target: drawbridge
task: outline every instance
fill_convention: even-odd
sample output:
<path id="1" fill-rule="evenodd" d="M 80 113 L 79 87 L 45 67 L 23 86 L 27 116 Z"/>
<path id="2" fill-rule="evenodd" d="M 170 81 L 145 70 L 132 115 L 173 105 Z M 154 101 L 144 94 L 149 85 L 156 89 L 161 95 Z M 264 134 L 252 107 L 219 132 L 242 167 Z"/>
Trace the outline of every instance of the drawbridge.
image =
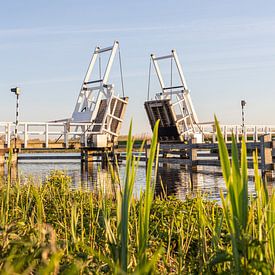
<path id="1" fill-rule="evenodd" d="M 217 134 L 214 122 L 199 122 L 184 75 L 176 50 L 172 50 L 170 54 L 163 56 L 158 56 L 151 54 L 149 71 L 148 92 L 147 100 L 144 104 L 147 115 L 152 130 L 157 120 L 160 120 L 158 137 L 160 142 L 181 142 L 195 138 L 198 143 L 207 142 L 217 143 Z M 232 135 L 235 135 L 237 141 L 241 140 L 243 135 L 246 142 L 258 142 L 261 135 L 269 135 L 270 138 L 275 137 L 275 125 L 244 125 L 244 121 L 241 125 L 220 125 L 225 141 L 229 143 L 232 139 Z M 154 95 L 154 99 L 150 99 L 151 68 L 152 64 L 160 86 L 160 91 Z M 170 61 L 170 73 L 164 73 L 161 69 L 160 62 L 165 61 Z M 164 80 L 164 75 L 170 75 L 170 81 Z"/>
<path id="2" fill-rule="evenodd" d="M 120 50 L 118 40 L 112 46 L 104 48 L 96 47 L 94 51 L 80 90 L 74 110 L 72 114 L 71 118 L 46 122 L 18 122 L 18 124 L 11 122 L 0 122 L 0 134 L 2 138 L 2 145 L 9 148 L 14 139 L 16 133 L 20 142 L 24 148 L 33 147 L 34 141 L 34 137 L 41 139 L 42 138 L 44 142 L 43 147 L 59 147 L 61 142 L 66 149 L 74 142 L 80 143 L 83 147 L 106 147 L 116 142 L 120 132 L 129 98 L 124 95 L 124 90 Z M 120 69 L 122 95 L 115 91 L 114 84 L 109 83 L 109 78 L 114 61 L 117 55 Z M 104 54 L 107 59 L 106 67 L 102 69 L 102 64 L 101 59 Z M 98 65 L 98 70 L 95 69 Z"/>
<path id="3" fill-rule="evenodd" d="M 150 87 L 148 87 L 148 99 L 145 103 L 145 108 L 151 127 L 153 128 L 157 120 L 160 120 L 159 133 L 159 141 L 183 141 L 191 135 L 195 135 L 197 132 L 198 126 L 198 119 L 190 95 L 179 59 L 175 50 L 172 50 L 170 55 L 157 57 L 153 53 L 151 56 L 149 75 L 149 81 L 150 83 L 151 66 L 152 62 L 161 88 L 161 92 L 156 94 L 154 100 L 149 100 L 149 91 Z M 179 84 L 173 86 L 172 77 L 172 68 L 171 71 L 171 81 L 169 85 L 165 84 L 164 78 L 159 65 L 159 61 L 169 59 L 171 62 L 171 69 L 174 63 L 176 68 L 176 72 Z"/>
<path id="4" fill-rule="evenodd" d="M 19 148 L 75 148 L 79 147 L 102 148 L 109 147 L 117 141 L 124 118 L 129 98 L 124 93 L 123 78 L 119 42 L 115 41 L 113 45 L 107 48 L 96 47 L 93 53 L 78 95 L 75 107 L 70 118 L 46 122 L 25 122 L 17 120 L 13 122 L 0 122 L 0 149 L 13 147 L 17 137 Z M 199 122 L 183 72 L 176 50 L 172 50 L 170 54 L 162 56 L 151 55 L 150 61 L 148 97 L 144 105 L 152 129 L 157 120 L 160 119 L 159 136 L 159 142 L 182 142 L 195 137 L 198 143 L 207 141 L 216 143 L 216 130 L 213 123 L 203 123 Z M 244 136 L 245 140 L 257 142 L 261 135 L 269 135 L 275 138 L 275 126 L 269 125 L 246 125 L 221 125 L 225 141 L 230 143 L 233 133 L 238 141 Z M 119 95 L 116 87 L 110 81 L 111 70 L 115 60 L 118 60 L 121 79 L 121 90 Z M 151 67 L 154 68 L 160 87 L 160 91 L 154 95 L 154 99 L 150 99 L 150 83 Z M 170 84 L 163 80 L 166 74 L 161 71 L 159 63 L 164 60 L 171 62 L 171 75 Z M 101 60 L 104 56 L 107 61 L 103 67 Z M 173 75 L 176 75 L 176 79 L 172 79 L 172 68 L 176 68 Z"/>
<path id="5" fill-rule="evenodd" d="M 108 83 L 109 76 L 114 60 L 116 54 L 119 49 L 119 45 L 118 41 L 115 41 L 113 46 L 105 48 L 96 47 L 88 69 L 82 85 L 72 117 L 71 122 L 76 123 L 90 123 L 88 130 L 92 139 L 92 143 L 96 146 L 100 144 L 101 147 L 106 147 L 108 142 L 114 142 L 118 137 L 123 120 L 128 101 L 128 97 L 125 97 L 124 92 L 120 51 L 119 54 L 119 59 L 123 96 L 121 97 L 115 93 L 114 85 Z M 102 77 L 101 74 L 100 55 L 107 52 L 110 53 L 108 62 Z M 92 74 L 97 60 L 99 60 L 100 71 L 99 74 L 99 79 L 94 79 Z M 83 132 L 87 131 L 84 126 L 82 128 Z"/>

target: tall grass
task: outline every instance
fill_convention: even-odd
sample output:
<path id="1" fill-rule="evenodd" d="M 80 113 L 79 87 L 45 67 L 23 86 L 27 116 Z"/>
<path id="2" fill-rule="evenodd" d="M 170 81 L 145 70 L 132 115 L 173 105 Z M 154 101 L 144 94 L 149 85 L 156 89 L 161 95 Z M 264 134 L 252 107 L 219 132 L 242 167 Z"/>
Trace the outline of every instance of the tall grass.
<path id="1" fill-rule="evenodd" d="M 153 196 L 156 182 L 158 147 L 157 139 L 158 123 L 155 127 L 147 167 L 145 191 L 141 191 L 139 198 L 132 195 L 140 157 L 134 157 L 132 153 L 134 142 L 131 125 L 128 136 L 126 169 L 124 178 L 121 182 L 115 168 L 109 167 L 112 177 L 112 184 L 110 188 L 104 180 L 97 184 L 100 186 L 98 192 L 92 192 L 83 189 L 71 190 L 71 178 L 59 171 L 53 172 L 42 184 L 30 182 L 24 185 L 12 182 L 10 176 L 0 186 L 0 274 L 130 274 L 205 274 L 221 273 L 228 274 L 275 274 L 275 193 L 268 195 L 267 188 L 258 171 L 258 157 L 256 151 L 254 157 L 255 195 L 248 195 L 248 181 L 246 147 L 243 141 L 240 154 L 234 137 L 232 141 L 232 156 L 230 157 L 219 127 L 216 120 L 221 164 L 227 192 L 226 197 L 221 193 L 222 206 L 198 194 L 192 198 L 188 197 L 183 201 L 166 195 L 161 198 Z"/>
<path id="2" fill-rule="evenodd" d="M 231 248 L 223 252 L 227 257 L 221 258 L 224 260 L 229 260 L 231 264 L 230 268 L 231 272 L 238 274 L 249 273 L 256 273 L 271 274 L 275 272 L 274 265 L 274 249 L 275 237 L 274 233 L 275 219 L 274 191 L 269 198 L 267 191 L 266 185 L 259 174 L 258 163 L 258 156 L 257 151 L 253 154 L 254 166 L 254 177 L 256 197 L 249 197 L 248 192 L 248 182 L 247 155 L 245 142 L 242 140 L 241 153 L 241 160 L 237 159 L 239 154 L 235 138 L 232 138 L 232 157 L 231 161 L 218 123 L 215 117 L 219 146 L 219 150 L 222 170 L 228 193 L 226 199 L 221 192 L 221 195 L 224 215 L 230 235 L 231 243 Z"/>
<path id="3" fill-rule="evenodd" d="M 120 187 L 116 193 L 116 197 L 117 207 L 116 234 L 110 225 L 112 221 L 105 212 L 104 218 L 109 246 L 109 248 L 112 252 L 113 270 L 114 273 L 127 273 L 129 264 L 129 235 L 130 229 L 129 218 L 132 206 L 134 212 L 136 206 L 133 197 L 133 190 L 140 157 L 140 155 L 136 158 L 132 155 L 134 142 L 132 135 L 132 122 L 131 122 L 128 136 L 126 154 L 126 166 L 123 186 Z M 135 256 L 137 263 L 136 272 L 140 272 L 143 274 L 150 273 L 153 267 L 154 261 L 148 261 L 146 254 L 146 250 L 148 246 L 149 237 L 149 228 L 151 204 L 153 200 L 156 176 L 153 177 L 152 173 L 155 161 L 155 156 L 158 155 L 157 148 L 158 126 L 159 122 L 157 122 L 154 129 L 147 168 L 145 192 L 140 194 L 139 209 L 139 214 L 137 224 L 137 235 L 138 239 L 137 246 L 137 255 Z M 159 252 L 158 250 L 153 258 L 156 259 Z M 143 142 L 140 152 L 142 152 L 144 144 Z M 155 174 L 157 171 L 157 167 L 155 167 Z M 102 201 L 106 201 L 105 197 Z"/>

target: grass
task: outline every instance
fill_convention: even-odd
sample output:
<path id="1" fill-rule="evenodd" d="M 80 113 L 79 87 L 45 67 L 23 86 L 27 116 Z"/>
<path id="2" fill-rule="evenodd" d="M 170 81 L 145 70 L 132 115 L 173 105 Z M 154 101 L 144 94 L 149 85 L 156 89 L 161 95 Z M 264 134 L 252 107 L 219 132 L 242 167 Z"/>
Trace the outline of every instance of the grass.
<path id="1" fill-rule="evenodd" d="M 172 197 L 154 197 L 158 150 L 157 137 L 158 125 L 155 126 L 147 167 L 145 190 L 140 194 L 139 199 L 133 197 L 133 190 L 139 158 L 132 155 L 134 141 L 130 127 L 127 143 L 127 156 L 125 177 L 121 183 L 115 169 L 110 165 L 110 172 L 112 176 L 112 186 L 107 186 L 104 181 L 100 182 L 99 192 L 95 193 L 80 189 L 74 190 L 70 189 L 71 179 L 62 172 L 55 171 L 41 184 L 30 182 L 24 185 L 17 183 L 12 184 L 9 176 L 0 186 L 0 274 L 161 274 L 211 274 L 215 273 L 248 274 L 275 274 L 275 193 L 268 195 L 265 184 L 258 172 L 257 151 L 254 155 L 255 196 L 249 196 L 246 157 L 246 145 L 242 142 L 241 159 L 234 138 L 232 142 L 232 159 L 230 159 L 218 124 L 216 121 L 219 144 L 219 150 L 222 169 L 227 191 L 226 198 L 221 194 L 222 206 L 208 200 L 198 193 L 196 197 L 186 198 L 183 202 Z"/>

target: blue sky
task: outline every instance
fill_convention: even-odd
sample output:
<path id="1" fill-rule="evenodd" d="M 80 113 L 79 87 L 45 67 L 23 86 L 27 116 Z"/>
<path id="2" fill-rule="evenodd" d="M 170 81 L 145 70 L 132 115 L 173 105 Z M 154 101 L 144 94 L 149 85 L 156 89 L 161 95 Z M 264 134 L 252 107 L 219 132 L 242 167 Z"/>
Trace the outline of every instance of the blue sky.
<path id="1" fill-rule="evenodd" d="M 182 63 L 194 105 L 200 121 L 212 121 L 215 112 L 223 123 L 240 123 L 240 99 L 247 100 L 246 112 L 246 122 L 253 124 L 275 124 L 275 111 L 274 107 L 275 93 L 275 1 L 216 1 L 212 0 L 196 1 L 87 1 L 82 0 L 30 1 L 1 1 L 0 8 L 0 121 L 10 121 L 14 119 L 14 97 L 9 91 L 10 87 L 17 85 L 22 88 L 21 107 L 21 121 L 46 121 L 71 116 L 92 52 L 96 45 L 109 46 L 116 40 L 120 40 L 123 65 L 125 90 L 130 99 L 126 121 L 123 127 L 123 132 L 127 131 L 130 118 L 133 117 L 135 133 L 150 132 L 143 105 L 147 92 L 149 57 L 152 52 L 158 55 L 166 54 L 175 47 Z M 158 90 L 157 83 L 153 81 L 151 98 Z M 114 66 L 113 79 L 118 82 L 118 67 Z"/>

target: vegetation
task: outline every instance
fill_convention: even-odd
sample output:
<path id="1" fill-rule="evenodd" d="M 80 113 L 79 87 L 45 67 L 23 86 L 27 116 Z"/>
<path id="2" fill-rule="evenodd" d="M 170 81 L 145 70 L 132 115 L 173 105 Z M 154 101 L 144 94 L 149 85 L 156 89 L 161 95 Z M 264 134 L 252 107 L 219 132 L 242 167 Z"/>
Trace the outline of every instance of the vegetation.
<path id="1" fill-rule="evenodd" d="M 121 184 L 114 169 L 110 166 L 113 182 L 110 191 L 104 182 L 100 183 L 99 192 L 93 193 L 86 190 L 74 190 L 70 189 L 71 179 L 62 172 L 53 172 L 42 185 L 34 182 L 23 185 L 18 182 L 12 184 L 9 176 L 0 186 L 0 269 L 1 274 L 120 274 L 132 273 L 141 274 L 182 274 L 223 273 L 244 274 L 248 273 L 269 274 L 275 273 L 275 202 L 274 193 L 268 195 L 266 187 L 258 173 L 257 160 L 257 153 L 254 154 L 256 195 L 249 197 L 247 183 L 246 147 L 243 141 L 240 162 L 238 158 L 239 154 L 234 138 L 232 144 L 232 160 L 230 160 L 217 122 L 220 156 L 224 178 L 228 192 L 225 198 L 221 192 L 222 205 L 209 201 L 199 194 L 195 197 L 180 201 L 174 198 L 154 198 L 155 173 L 154 164 L 157 160 L 157 134 L 158 124 L 154 129 L 146 178 L 146 187 L 137 200 L 132 196 L 139 159 L 132 156 L 133 143 L 131 127 L 128 135 L 126 169 L 124 180 Z"/>

